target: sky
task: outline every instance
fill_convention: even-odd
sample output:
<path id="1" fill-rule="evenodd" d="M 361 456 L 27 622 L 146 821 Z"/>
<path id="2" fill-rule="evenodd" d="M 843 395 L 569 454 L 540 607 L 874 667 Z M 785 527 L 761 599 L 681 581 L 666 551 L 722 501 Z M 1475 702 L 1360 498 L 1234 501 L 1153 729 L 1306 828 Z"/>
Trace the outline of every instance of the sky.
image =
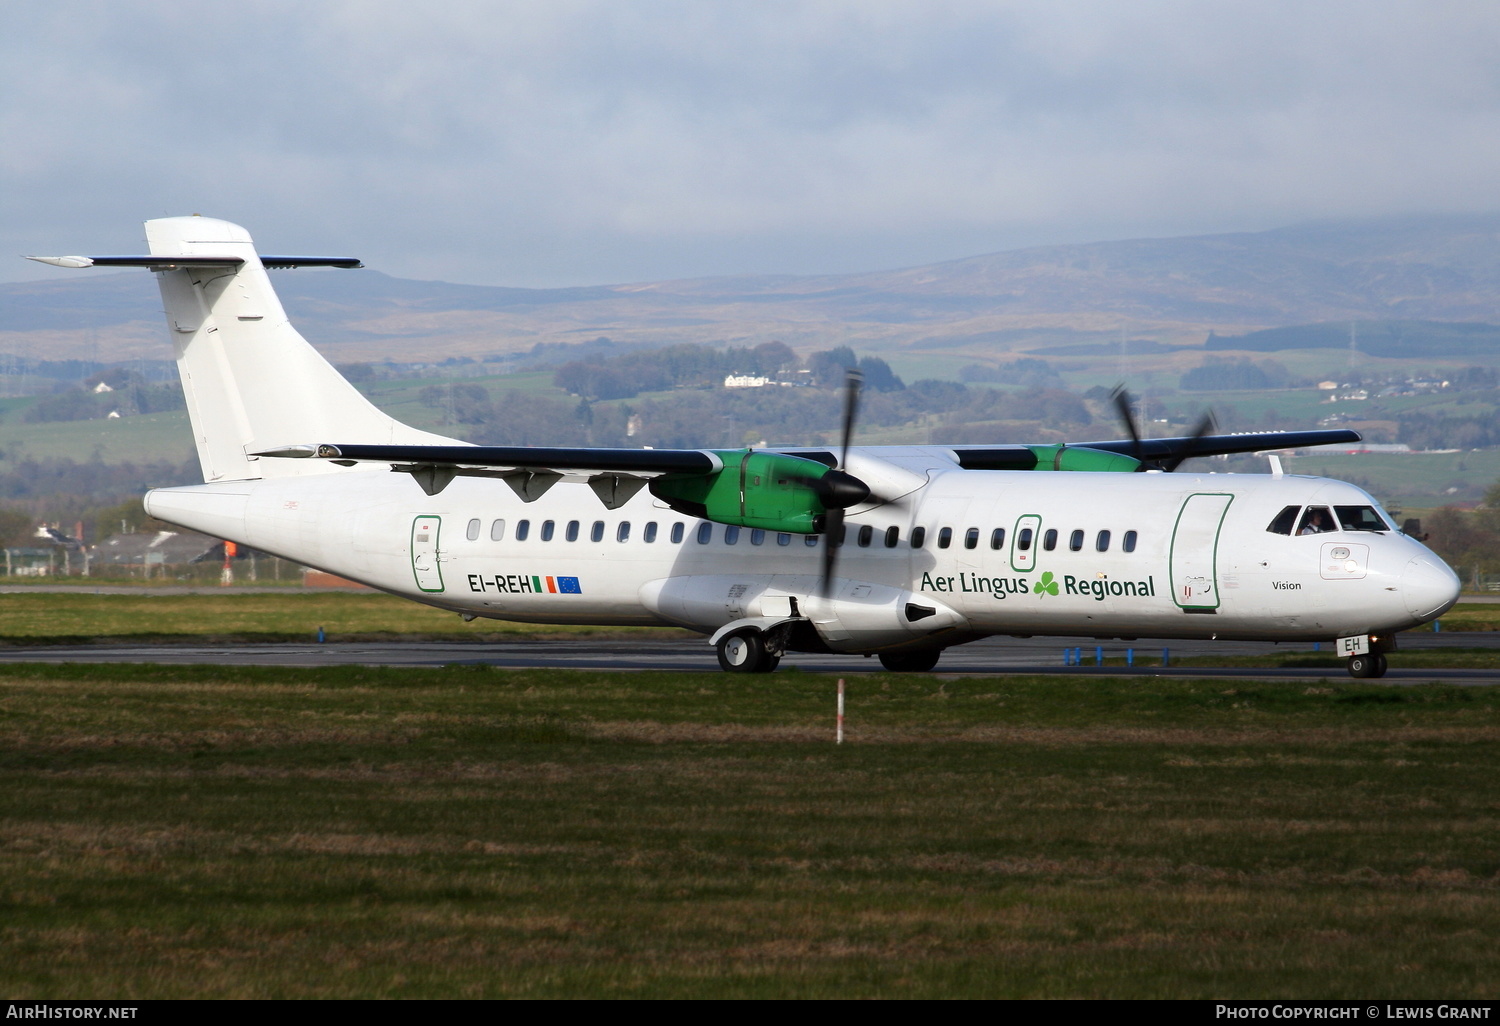
<path id="1" fill-rule="evenodd" d="M 8 0 L 0 6 L 0 252 L 56 254 L 141 252 L 143 219 L 196 212 L 245 224 L 263 252 L 352 255 L 393 276 L 543 288 L 749 273 L 817 274 L 894 268 L 1040 244 L 1260 230 L 1313 219 L 1500 211 L 1500 5 L 1488 0 L 975 2 L 855 0 L 448 0 L 431 8 L 404 0 L 237 0 L 233 3 L 131 0 Z M 17 259 L 0 262 L 0 281 L 53 277 L 61 272 Z"/>

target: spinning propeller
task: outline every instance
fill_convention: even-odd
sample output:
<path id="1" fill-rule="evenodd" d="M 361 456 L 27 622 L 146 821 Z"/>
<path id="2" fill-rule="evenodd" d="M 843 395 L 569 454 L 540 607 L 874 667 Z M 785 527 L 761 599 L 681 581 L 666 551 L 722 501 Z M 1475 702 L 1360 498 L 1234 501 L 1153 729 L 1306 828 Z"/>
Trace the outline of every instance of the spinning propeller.
<path id="1" fill-rule="evenodd" d="M 819 489 L 819 499 L 827 511 L 824 518 L 825 544 L 820 592 L 825 598 L 829 595 L 837 559 L 837 554 L 844 541 L 844 510 L 870 497 L 870 490 L 865 484 L 845 471 L 852 436 L 857 417 L 860 390 L 862 385 L 862 372 L 850 367 L 846 376 L 839 460 L 834 469 L 822 477 L 819 482 L 826 482 L 827 496 Z"/>
<path id="2" fill-rule="evenodd" d="M 1148 462 L 1144 454 L 1141 435 L 1133 410 L 1131 397 L 1122 383 L 1116 387 L 1111 395 L 1115 408 L 1131 438 L 1132 448 L 1129 455 L 1141 462 L 1140 470 L 1159 469 L 1165 472 L 1175 471 L 1186 459 L 1199 455 L 1200 443 L 1217 429 L 1217 423 L 1212 411 L 1206 411 L 1195 426 L 1184 450 L 1166 458 Z"/>
<path id="3" fill-rule="evenodd" d="M 852 367 L 846 372 L 840 446 L 837 461 L 834 467 L 819 477 L 803 477 L 796 480 L 813 491 L 825 511 L 821 517 L 820 531 L 826 537 L 819 594 L 829 596 L 837 560 L 837 550 L 843 545 L 845 510 L 866 501 L 873 496 L 867 484 L 845 470 L 857 418 L 860 392 L 863 379 L 862 372 Z"/>

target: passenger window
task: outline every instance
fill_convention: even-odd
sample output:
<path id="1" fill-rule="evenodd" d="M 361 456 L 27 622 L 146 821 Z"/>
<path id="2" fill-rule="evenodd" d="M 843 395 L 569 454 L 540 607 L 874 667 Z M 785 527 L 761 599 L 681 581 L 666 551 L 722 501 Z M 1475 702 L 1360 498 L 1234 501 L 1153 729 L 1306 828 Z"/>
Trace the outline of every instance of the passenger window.
<path id="1" fill-rule="evenodd" d="M 1303 515 L 1297 531 L 1299 536 L 1330 532 L 1335 530 L 1335 525 L 1328 507 L 1309 506 Z"/>
<path id="2" fill-rule="evenodd" d="M 481 519 L 475 518 L 468 521 L 466 532 L 466 539 L 473 542 L 479 538 L 481 527 Z"/>
<path id="3" fill-rule="evenodd" d="M 1085 532 L 1082 530 L 1073 530 L 1070 535 L 1069 546 L 1070 550 L 1076 552 L 1082 550 L 1084 544 Z"/>
<path id="4" fill-rule="evenodd" d="M 731 525 L 725 527 L 724 536 L 724 543 L 727 545 L 733 545 L 737 543 L 740 532 L 740 527 Z"/>
<path id="5" fill-rule="evenodd" d="M 964 542 L 964 547 L 971 550 L 977 548 L 979 537 L 979 528 L 971 528 L 966 531 Z"/>
<path id="6" fill-rule="evenodd" d="M 997 528 L 992 531 L 990 542 L 990 546 L 992 550 L 998 550 L 1002 549 L 1004 545 L 1006 532 L 1004 528 Z"/>
<path id="7" fill-rule="evenodd" d="M 569 542 L 577 542 L 580 530 L 580 522 L 575 520 L 568 523 L 565 530 L 565 539 Z"/>
<path id="8" fill-rule="evenodd" d="M 551 520 L 547 520 L 541 525 L 540 539 L 545 542 L 553 539 L 555 527 L 555 523 Z"/>
<path id="9" fill-rule="evenodd" d="M 657 537 L 658 530 L 658 526 L 656 522 L 649 522 L 644 526 L 643 537 L 644 543 L 654 543 Z"/>
<path id="10" fill-rule="evenodd" d="M 1334 506 L 1338 521 L 1344 531 L 1366 531 L 1383 532 L 1392 529 L 1372 506 Z"/>
<path id="11" fill-rule="evenodd" d="M 869 547 L 873 539 L 873 525 L 862 525 L 858 531 L 857 540 L 857 544 L 861 547 Z"/>
<path id="12" fill-rule="evenodd" d="M 529 520 L 524 519 L 517 522 L 515 533 L 515 539 L 518 541 L 525 541 L 528 537 L 530 524 Z"/>
<path id="13" fill-rule="evenodd" d="M 776 538 L 778 546 L 789 546 L 792 540 L 792 536 L 787 533 L 778 533 Z"/>
<path id="14" fill-rule="evenodd" d="M 1123 551 L 1129 553 L 1135 551 L 1138 537 L 1137 532 L 1132 530 L 1125 533 L 1122 540 L 1122 547 Z"/>
<path id="15" fill-rule="evenodd" d="M 888 528 L 885 534 L 885 547 L 890 548 L 895 548 L 899 542 L 899 527 L 893 526 Z"/>
<path id="16" fill-rule="evenodd" d="M 926 531 L 925 527 L 918 526 L 912 530 L 910 544 L 913 549 L 918 549 L 922 548 L 925 542 Z"/>
<path id="17" fill-rule="evenodd" d="M 804 544 L 808 547 L 817 547 L 819 540 L 819 535 L 808 535 L 804 537 Z"/>
<path id="18" fill-rule="evenodd" d="M 601 542 L 604 536 L 605 526 L 604 521 L 597 521 L 593 523 L 591 530 L 591 542 Z"/>
<path id="19" fill-rule="evenodd" d="M 948 527 L 944 527 L 939 530 L 938 537 L 938 548 L 945 549 L 951 545 L 952 537 L 952 529 Z"/>
<path id="20" fill-rule="evenodd" d="M 752 529 L 750 539 L 751 544 L 757 546 L 763 544 L 766 533 L 763 529 Z"/>
<path id="21" fill-rule="evenodd" d="M 1111 532 L 1108 530 L 1100 530 L 1096 538 L 1096 550 L 1100 552 L 1105 552 L 1109 549 L 1111 538 Z"/>
<path id="22" fill-rule="evenodd" d="M 497 519 L 492 522 L 490 532 L 490 537 L 492 541 L 500 541 L 504 539 L 506 523 L 504 519 Z"/>
<path id="23" fill-rule="evenodd" d="M 673 524 L 671 531 L 670 539 L 673 544 L 679 544 L 683 541 L 684 535 L 684 525 L 681 521 Z"/>
<path id="24" fill-rule="evenodd" d="M 1285 535 L 1291 535 L 1300 507 L 1295 505 L 1285 507 L 1280 511 L 1267 528 L 1267 532 Z"/>
<path id="25" fill-rule="evenodd" d="M 697 530 L 697 542 L 700 544 L 708 544 L 711 539 L 713 527 L 712 522 L 701 522 Z"/>
<path id="26" fill-rule="evenodd" d="M 1043 533 L 1043 549 L 1047 551 L 1054 551 L 1056 547 L 1058 539 L 1058 531 L 1055 529 L 1049 529 Z"/>
<path id="27" fill-rule="evenodd" d="M 1033 529 L 1029 527 L 1020 529 L 1017 538 L 1017 549 L 1023 552 L 1031 550 L 1033 538 Z"/>
<path id="28" fill-rule="evenodd" d="M 829 532 L 829 544 L 836 547 L 844 545 L 848 539 L 848 524 L 840 524 L 836 532 Z"/>
<path id="29" fill-rule="evenodd" d="M 619 524 L 617 528 L 616 537 L 617 542 L 622 543 L 627 542 L 630 536 L 631 530 L 631 524 L 627 520 Z"/>

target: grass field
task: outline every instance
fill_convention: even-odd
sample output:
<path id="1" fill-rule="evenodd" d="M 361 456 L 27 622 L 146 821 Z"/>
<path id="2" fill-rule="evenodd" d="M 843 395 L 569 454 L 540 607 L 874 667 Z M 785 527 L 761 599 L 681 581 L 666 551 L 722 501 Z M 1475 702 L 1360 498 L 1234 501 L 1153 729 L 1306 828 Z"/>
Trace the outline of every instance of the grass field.
<path id="1" fill-rule="evenodd" d="M 137 595 L 100 595 L 59 591 L 0 595 L 0 644 L 75 644 L 96 641 L 156 643 L 177 641 L 274 642 L 311 641 L 322 627 L 328 641 L 433 640 L 483 641 L 524 637 L 610 635 L 625 637 L 697 637 L 672 628 L 603 628 L 521 624 L 484 619 L 466 623 L 456 614 L 383 594 L 309 591 L 265 594 L 154 594 L 144 586 Z"/>
<path id="2" fill-rule="evenodd" d="M 0 988 L 9 998 L 410 996 L 1191 997 L 1495 997 L 1500 988 L 1499 693 L 1487 688 L 1383 687 L 1342 680 L 1295 685 L 1066 677 L 943 681 L 917 676 L 850 678 L 849 744 L 832 745 L 833 681 L 795 672 L 760 678 L 683 674 L 26 665 L 0 672 Z"/>

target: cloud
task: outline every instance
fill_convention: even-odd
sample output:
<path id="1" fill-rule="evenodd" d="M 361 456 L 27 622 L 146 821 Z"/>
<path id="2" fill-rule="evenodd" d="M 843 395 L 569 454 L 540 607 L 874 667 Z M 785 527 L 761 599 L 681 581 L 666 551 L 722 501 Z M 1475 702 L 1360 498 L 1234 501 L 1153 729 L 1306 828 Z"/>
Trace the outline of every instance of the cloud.
<path id="1" fill-rule="evenodd" d="M 266 250 L 349 251 L 393 274 L 501 284 L 564 284 L 757 271 L 817 272 L 894 266 L 1048 241 L 1261 228 L 1314 217 L 1495 209 L 1492 184 L 1500 167 L 1500 10 L 1487 3 L 1079 3 L 653 2 L 448 3 L 432 10 L 388 1 L 213 4 L 57 1 L 0 8 L 0 229 L 11 250 L 135 250 L 143 218 L 196 211 L 245 222 Z"/>

